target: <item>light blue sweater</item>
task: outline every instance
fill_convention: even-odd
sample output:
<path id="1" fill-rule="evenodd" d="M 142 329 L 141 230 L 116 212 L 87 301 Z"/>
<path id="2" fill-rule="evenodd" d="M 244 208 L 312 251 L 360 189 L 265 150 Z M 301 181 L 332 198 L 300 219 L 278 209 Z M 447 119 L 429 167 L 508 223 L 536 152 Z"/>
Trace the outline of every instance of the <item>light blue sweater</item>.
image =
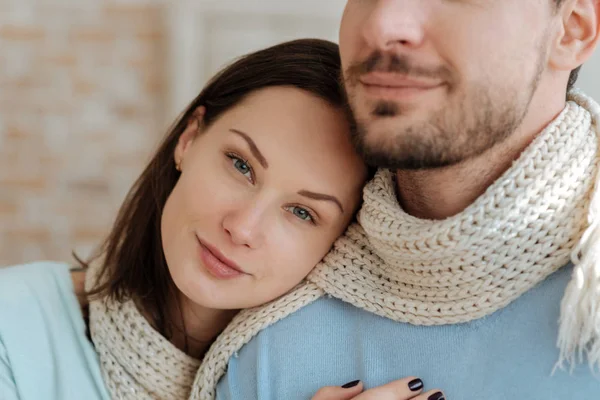
<path id="1" fill-rule="evenodd" d="M 110 398 L 102 380 L 98 358 L 91 343 L 87 338 L 84 320 L 75 294 L 67 265 L 47 262 L 4 268 L 0 268 L 0 400 L 106 400 Z"/>
<path id="2" fill-rule="evenodd" d="M 343 384 L 356 379 L 362 379 L 368 387 L 378 386 L 402 377 L 415 375 L 423 379 L 428 390 L 437 387 L 443 389 L 448 400 L 583 400 L 600 399 L 600 377 L 593 376 L 587 364 L 577 367 L 572 375 L 561 370 L 550 376 L 558 357 L 556 344 L 560 302 L 572 269 L 565 267 L 505 308 L 487 317 L 466 324 L 427 327 L 398 323 L 369 313 L 332 298 L 322 298 L 261 332 L 229 361 L 228 373 L 219 381 L 217 399 L 306 400 L 322 386 Z"/>

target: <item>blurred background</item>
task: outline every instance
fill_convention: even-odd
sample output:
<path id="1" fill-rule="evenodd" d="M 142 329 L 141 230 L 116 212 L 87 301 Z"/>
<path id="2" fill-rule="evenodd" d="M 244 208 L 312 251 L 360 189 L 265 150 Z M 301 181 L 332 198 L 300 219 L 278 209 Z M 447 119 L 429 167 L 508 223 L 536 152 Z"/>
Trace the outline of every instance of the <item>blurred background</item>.
<path id="1" fill-rule="evenodd" d="M 345 0 L 333 0 L 0 0 L 0 266 L 44 259 L 70 261 L 72 250 L 85 258 L 106 234 L 127 191 L 144 166 L 158 142 L 176 116 L 199 91 L 206 79 L 234 57 L 282 41 L 300 37 L 318 37 L 337 41 L 339 21 Z M 600 55 L 598 51 L 584 67 L 578 85 L 600 100 Z"/>

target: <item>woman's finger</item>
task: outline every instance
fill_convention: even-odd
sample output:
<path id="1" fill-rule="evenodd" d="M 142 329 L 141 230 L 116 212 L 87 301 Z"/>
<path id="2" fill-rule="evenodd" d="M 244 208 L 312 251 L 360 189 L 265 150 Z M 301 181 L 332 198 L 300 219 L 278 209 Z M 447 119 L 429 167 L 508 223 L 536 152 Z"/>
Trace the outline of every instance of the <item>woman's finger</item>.
<path id="1" fill-rule="evenodd" d="M 446 400 L 444 393 L 437 389 L 435 389 L 424 393 L 418 396 L 411 400 Z"/>
<path id="2" fill-rule="evenodd" d="M 423 383 L 421 379 L 413 377 L 410 377 L 395 381 L 390 383 L 364 391 L 364 392 L 354 398 L 354 400 L 409 400 L 414 398 L 421 393 L 423 387 Z M 422 398 L 418 397 L 419 400 Z"/>
<path id="3" fill-rule="evenodd" d="M 321 388 L 315 395 L 311 400 L 350 400 L 354 398 L 363 391 L 363 383 L 360 381 L 353 381 L 341 386 L 330 386 Z"/>

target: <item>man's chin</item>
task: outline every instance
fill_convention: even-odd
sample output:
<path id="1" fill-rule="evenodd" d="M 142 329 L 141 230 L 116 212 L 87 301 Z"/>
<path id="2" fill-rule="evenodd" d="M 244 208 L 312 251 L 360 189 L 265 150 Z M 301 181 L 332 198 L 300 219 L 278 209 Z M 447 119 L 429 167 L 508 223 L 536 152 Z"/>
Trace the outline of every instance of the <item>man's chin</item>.
<path id="1" fill-rule="evenodd" d="M 437 152 L 434 145 L 437 141 L 433 138 L 429 137 L 423 124 L 408 124 L 398 123 L 399 116 L 384 120 L 377 120 L 370 123 L 361 123 L 353 133 L 353 141 L 356 150 L 367 163 L 373 167 L 392 169 L 406 169 L 410 170 L 443 168 L 456 162 L 443 157 L 446 152 Z"/>
<path id="2" fill-rule="evenodd" d="M 368 116 L 365 118 L 358 118 L 355 130 L 355 134 L 361 137 L 364 142 L 375 145 L 380 144 L 384 146 L 388 143 L 393 143 L 397 141 L 396 137 L 404 132 L 414 131 L 414 127 L 421 125 L 415 118 L 403 115 L 397 115 L 395 116 L 382 117 L 376 116 Z"/>

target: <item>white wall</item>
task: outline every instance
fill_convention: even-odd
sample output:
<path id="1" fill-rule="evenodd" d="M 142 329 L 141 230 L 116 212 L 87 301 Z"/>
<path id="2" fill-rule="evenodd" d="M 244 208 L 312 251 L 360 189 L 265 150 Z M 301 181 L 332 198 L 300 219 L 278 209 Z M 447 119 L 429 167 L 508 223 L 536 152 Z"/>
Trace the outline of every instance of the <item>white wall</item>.
<path id="1" fill-rule="evenodd" d="M 181 0 L 171 4 L 168 24 L 170 28 L 171 36 L 168 48 L 173 52 L 168 59 L 172 61 L 168 68 L 170 78 L 169 87 L 171 92 L 169 102 L 168 118 L 173 117 L 185 107 L 209 78 L 224 65 L 240 55 L 288 40 L 305 37 L 322 38 L 337 42 L 340 19 L 346 0 L 304 0 L 298 1 L 280 0 Z"/>
<path id="2" fill-rule="evenodd" d="M 600 102 L 600 49 L 597 49 L 595 53 L 591 58 L 582 68 L 577 84 L 580 88 Z"/>

